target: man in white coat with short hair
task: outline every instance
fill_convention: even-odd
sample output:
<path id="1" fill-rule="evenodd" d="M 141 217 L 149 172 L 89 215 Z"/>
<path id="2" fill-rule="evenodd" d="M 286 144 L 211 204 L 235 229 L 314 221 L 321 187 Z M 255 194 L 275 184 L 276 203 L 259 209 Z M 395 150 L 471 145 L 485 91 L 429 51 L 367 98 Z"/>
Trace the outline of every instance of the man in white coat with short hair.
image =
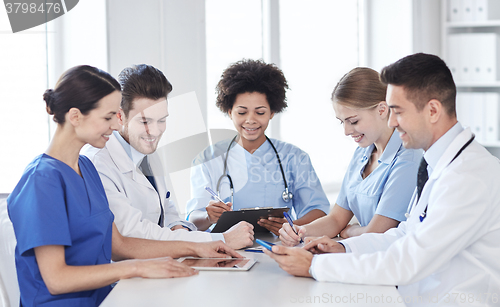
<path id="1" fill-rule="evenodd" d="M 160 240 L 178 240 L 198 242 L 221 240 L 236 249 L 252 245 L 253 241 L 253 225 L 242 221 L 223 234 L 213 234 L 206 232 L 197 231 L 196 226 L 189 222 L 180 218 L 175 206 L 170 199 L 171 194 L 166 187 L 164 169 L 158 156 L 155 152 L 160 139 L 166 128 L 166 119 L 168 115 L 167 95 L 172 91 L 172 86 L 161 71 L 149 65 L 141 64 L 124 69 L 118 77 L 122 88 L 122 102 L 118 117 L 120 125 L 120 131 L 114 131 L 103 149 L 85 148 L 82 152 L 91 159 L 100 175 L 117 228 L 123 236 Z"/>
<path id="2" fill-rule="evenodd" d="M 441 306 L 498 306 L 500 298 L 500 182 L 500 162 L 475 140 L 469 128 L 464 129 L 457 120 L 455 108 L 456 88 L 450 71 L 444 62 L 436 56 L 421 53 L 408 56 L 384 68 L 381 74 L 382 81 L 388 85 L 387 102 L 391 110 L 389 125 L 397 129 L 406 148 L 422 148 L 425 152 L 420 166 L 416 189 L 409 207 L 406 221 L 382 234 L 367 234 L 337 242 L 327 237 L 306 239 L 306 245 L 302 248 L 273 247 L 274 254 L 267 252 L 285 271 L 298 276 L 311 276 L 320 281 L 381 285 L 397 285 L 401 296 L 399 300 L 410 306 L 434 305 Z"/>

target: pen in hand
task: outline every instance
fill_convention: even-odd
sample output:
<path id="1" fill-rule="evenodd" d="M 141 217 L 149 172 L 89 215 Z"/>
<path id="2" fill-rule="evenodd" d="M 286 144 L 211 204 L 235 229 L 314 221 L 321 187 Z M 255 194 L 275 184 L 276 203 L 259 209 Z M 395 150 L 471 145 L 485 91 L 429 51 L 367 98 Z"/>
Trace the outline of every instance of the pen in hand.
<path id="1" fill-rule="evenodd" d="M 291 218 L 287 212 L 283 212 L 283 214 L 286 219 L 294 232 L 297 236 L 299 236 L 300 242 L 300 243 L 304 243 L 303 239 L 301 238 L 300 237 L 294 227 L 293 223 Z"/>
<path id="2" fill-rule="evenodd" d="M 213 191 L 210 187 L 206 186 L 205 188 L 207 192 L 208 192 L 217 200 L 223 203 L 225 203 L 218 195 L 218 194 Z"/>

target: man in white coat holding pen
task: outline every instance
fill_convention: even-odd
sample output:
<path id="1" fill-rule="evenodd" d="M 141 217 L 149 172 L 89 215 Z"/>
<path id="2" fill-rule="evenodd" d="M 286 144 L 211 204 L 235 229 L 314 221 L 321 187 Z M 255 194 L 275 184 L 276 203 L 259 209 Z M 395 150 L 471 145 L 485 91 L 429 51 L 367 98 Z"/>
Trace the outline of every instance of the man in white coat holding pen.
<path id="1" fill-rule="evenodd" d="M 165 171 L 158 156 L 155 152 L 160 139 L 165 130 L 168 113 L 167 95 L 172 91 L 172 86 L 161 71 L 149 65 L 141 64 L 124 69 L 118 77 L 122 88 L 122 99 L 120 111 L 117 115 L 120 123 L 120 131 L 114 131 L 103 149 L 87 148 L 82 152 L 91 159 L 100 175 L 117 228 L 123 236 L 160 240 L 178 240 L 198 242 L 221 240 L 236 250 L 253 244 L 253 226 L 245 222 L 241 222 L 223 234 L 211 234 L 207 232 L 196 231 L 196 226 L 189 222 L 180 218 L 165 183 Z"/>
<path id="2" fill-rule="evenodd" d="M 429 305 L 444 306 L 498 306 L 500 298 L 500 260 L 500 162 L 475 140 L 469 128 L 463 128 L 456 118 L 455 104 L 456 88 L 450 71 L 444 62 L 436 56 L 421 53 L 408 56 L 384 68 L 381 74 L 382 81 L 388 85 L 387 102 L 391 110 L 389 125 L 398 129 L 405 148 L 421 148 L 425 151 L 418 175 L 417 186 L 409 207 L 406 221 L 382 234 L 367 234 L 337 242 L 326 237 L 306 239 L 306 245 L 302 248 L 273 247 L 273 253 L 265 252 L 276 260 L 282 268 L 291 274 L 299 276 L 312 276 L 317 280 L 360 284 L 397 285 L 401 295 L 400 300 L 410 306 Z M 294 236 L 293 232 L 283 229 L 282 235 Z"/>

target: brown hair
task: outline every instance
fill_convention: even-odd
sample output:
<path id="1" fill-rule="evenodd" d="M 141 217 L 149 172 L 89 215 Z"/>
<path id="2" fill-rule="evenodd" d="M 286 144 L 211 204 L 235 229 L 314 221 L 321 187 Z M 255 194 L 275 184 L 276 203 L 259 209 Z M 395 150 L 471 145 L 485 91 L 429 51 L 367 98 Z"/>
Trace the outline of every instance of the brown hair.
<path id="1" fill-rule="evenodd" d="M 364 67 L 358 67 L 353 69 L 343 76 L 337 84 L 334 89 L 331 97 L 332 101 L 341 105 L 357 109 L 369 109 L 374 107 L 386 99 L 386 95 L 387 85 L 381 82 L 379 77 L 379 73 L 372 69 Z"/>
<path id="2" fill-rule="evenodd" d="M 43 98 L 46 103 L 47 111 L 50 115 L 54 115 L 53 119 L 56 123 L 63 124 L 65 121 L 65 114 L 72 108 L 78 108 L 83 115 L 87 114 L 92 110 L 97 108 L 99 100 L 115 91 L 120 91 L 120 85 L 113 77 L 106 72 L 91 66 L 83 65 L 71 68 L 62 74 L 58 81 L 54 89 L 47 89 L 43 95 Z"/>
<path id="3" fill-rule="evenodd" d="M 166 98 L 173 88 L 172 85 L 161 71 L 150 65 L 141 64 L 135 65 L 126 68 L 121 71 L 118 78 L 122 88 L 122 96 L 121 107 L 126 117 L 128 117 L 129 113 L 133 108 L 133 100 L 139 98 L 145 98 L 155 100 L 162 98 Z"/>

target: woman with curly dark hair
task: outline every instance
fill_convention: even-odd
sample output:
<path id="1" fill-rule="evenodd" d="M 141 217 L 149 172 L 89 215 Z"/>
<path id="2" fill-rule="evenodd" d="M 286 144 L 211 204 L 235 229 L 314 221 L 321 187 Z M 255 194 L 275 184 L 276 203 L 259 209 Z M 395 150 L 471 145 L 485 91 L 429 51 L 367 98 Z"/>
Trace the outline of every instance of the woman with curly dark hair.
<path id="1" fill-rule="evenodd" d="M 224 71 L 217 87 L 217 107 L 231 118 L 238 133 L 234 138 L 222 141 L 210 146 L 196 157 L 193 163 L 191 181 L 193 198 L 187 203 L 188 217 L 199 229 L 204 230 L 216 223 L 223 212 L 245 208 L 262 207 L 289 207 L 297 225 L 306 224 L 325 215 L 329 209 L 329 203 L 309 158 L 308 154 L 293 145 L 274 139 L 270 139 L 264 134 L 270 120 L 287 107 L 286 98 L 287 82 L 281 70 L 273 64 L 267 64 L 260 60 L 242 60 L 231 65 Z M 267 219 L 261 219 L 258 224 L 277 235 L 285 219 L 271 217 Z M 218 193 L 224 202 L 213 200 L 205 190 L 207 186 Z"/>

